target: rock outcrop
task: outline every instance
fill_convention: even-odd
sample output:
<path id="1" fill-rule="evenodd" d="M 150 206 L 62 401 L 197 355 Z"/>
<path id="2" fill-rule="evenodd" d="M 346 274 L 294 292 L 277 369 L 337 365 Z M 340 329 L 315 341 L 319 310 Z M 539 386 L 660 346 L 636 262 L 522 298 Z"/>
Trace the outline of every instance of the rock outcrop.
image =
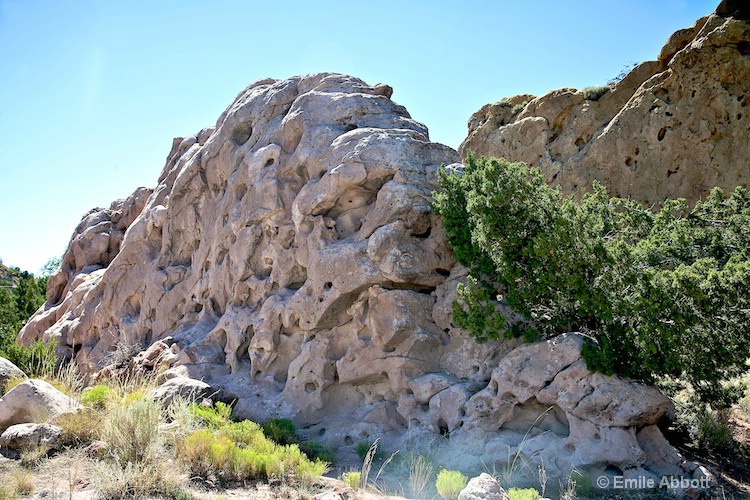
<path id="1" fill-rule="evenodd" d="M 337 74 L 318 74 L 281 80 L 259 80 L 243 90 L 214 126 L 175 143 L 154 191 L 139 191 L 116 209 L 125 215 L 94 230 L 90 214 L 75 233 L 60 273 L 53 278 L 48 301 L 21 332 L 21 340 L 52 339 L 90 375 L 101 370 L 123 346 L 142 345 L 145 353 L 106 370 L 167 366 L 164 381 L 185 377 L 201 380 L 235 400 L 234 415 L 262 422 L 273 417 L 291 417 L 303 435 L 349 451 L 361 440 L 379 437 L 386 448 L 435 444 L 439 461 L 461 460 L 460 467 L 502 466 L 514 449 L 530 463 L 543 458 L 551 477 L 565 474 L 574 466 L 648 467 L 653 460 L 637 437 L 639 432 L 664 440 L 656 425 L 669 405 L 654 389 L 587 372 L 580 359 L 580 336 L 571 335 L 552 343 L 525 345 L 518 339 L 478 344 L 451 324 L 451 303 L 467 271 L 456 264 L 446 245 L 441 223 L 431 210 L 431 194 L 437 187 L 437 168 L 458 161 L 455 150 L 429 141 L 427 129 L 391 100 L 392 88 Z M 517 447 L 530 427 L 548 447 L 527 450 Z M 129 226 L 118 245 L 93 244 L 125 226 Z M 658 459 L 675 468 L 681 459 L 668 444 Z"/>
<path id="2" fill-rule="evenodd" d="M 684 197 L 693 202 L 717 185 L 731 192 L 737 185 L 750 185 L 750 24 L 747 20 L 745 2 L 723 2 L 715 14 L 699 19 L 693 27 L 677 31 L 666 43 L 657 60 L 641 63 L 609 89 L 591 90 L 560 89 L 540 97 L 516 96 L 482 108 L 469 120 L 469 135 L 460 148 L 463 157 L 471 150 L 477 155 L 504 157 L 512 161 L 521 161 L 540 168 L 548 181 L 559 184 L 564 191 L 577 193 L 590 190 L 594 180 L 601 182 L 615 195 L 634 198 L 649 204 L 662 202 L 667 198 Z"/>

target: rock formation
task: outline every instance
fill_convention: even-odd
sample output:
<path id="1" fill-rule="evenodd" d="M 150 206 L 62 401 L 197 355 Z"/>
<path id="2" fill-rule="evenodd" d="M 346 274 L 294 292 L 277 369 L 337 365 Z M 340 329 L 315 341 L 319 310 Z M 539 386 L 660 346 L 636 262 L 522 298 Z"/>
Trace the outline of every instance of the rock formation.
<path id="1" fill-rule="evenodd" d="M 684 197 L 693 202 L 716 185 L 730 191 L 739 185 L 750 186 L 750 28 L 746 2 L 724 1 L 715 14 L 699 19 L 693 27 L 677 31 L 668 40 L 657 60 L 641 63 L 609 89 L 591 90 L 560 89 L 540 97 L 516 96 L 482 108 L 469 120 L 469 135 L 460 148 L 463 157 L 471 150 L 477 155 L 504 157 L 512 161 L 522 161 L 541 168 L 547 180 L 558 184 L 567 192 L 589 191 L 594 180 L 604 183 L 613 195 L 638 199 L 648 204 L 663 202 L 666 198 Z"/>
<path id="2" fill-rule="evenodd" d="M 678 471 L 680 459 L 655 426 L 669 409 L 669 402 L 655 390 L 631 382 L 588 372 L 580 359 L 581 336 L 575 335 L 527 346 L 515 339 L 479 345 L 451 325 L 451 305 L 457 285 L 466 275 L 447 249 L 441 223 L 431 210 L 431 194 L 437 187 L 437 168 L 459 160 L 454 150 L 429 141 L 427 129 L 391 100 L 392 88 L 337 74 L 318 74 L 281 80 L 259 80 L 243 90 L 214 126 L 175 142 L 154 191 L 141 190 L 107 210 L 91 211 L 74 233 L 60 272 L 51 279 L 47 302 L 20 333 L 24 342 L 39 338 L 57 340 L 59 354 L 72 357 L 85 372 L 136 368 L 126 360 L 112 363 L 135 344 L 146 350 L 135 358 L 150 368 L 166 364 L 165 379 L 198 378 L 235 401 L 234 415 L 262 422 L 271 417 L 292 417 L 303 434 L 347 452 L 363 439 L 380 437 L 386 448 L 430 447 L 441 450 L 435 458 L 463 467 L 504 466 L 510 453 L 517 453 L 536 474 L 535 464 L 543 458 L 551 478 L 566 474 L 572 467 L 618 467 L 634 474 Z"/>

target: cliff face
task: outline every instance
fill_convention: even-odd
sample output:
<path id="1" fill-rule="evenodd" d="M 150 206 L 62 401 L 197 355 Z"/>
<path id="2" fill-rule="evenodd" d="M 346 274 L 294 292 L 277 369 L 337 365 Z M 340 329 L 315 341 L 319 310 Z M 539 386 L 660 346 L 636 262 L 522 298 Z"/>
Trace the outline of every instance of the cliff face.
<path id="1" fill-rule="evenodd" d="M 680 473 L 680 458 L 655 425 L 668 411 L 671 403 L 654 389 L 622 379 L 590 373 L 580 359 L 581 337 L 573 333 L 550 342 L 523 345 L 517 340 L 478 344 L 451 325 L 450 310 L 457 283 L 466 277 L 446 246 L 442 225 L 430 208 L 439 166 L 459 160 L 456 151 L 429 141 L 427 130 L 390 99 L 392 88 L 337 74 L 316 75 L 254 82 L 239 95 L 213 127 L 176 141 L 154 191 L 142 189 L 108 209 L 89 212 L 76 230 L 59 272 L 51 279 L 47 302 L 21 332 L 21 340 L 56 339 L 60 355 L 71 356 L 86 373 L 101 372 L 117 345 L 137 343 L 149 350 L 141 357 L 154 366 L 153 353 L 165 353 L 166 378 L 184 376 L 202 379 L 235 401 L 235 416 L 261 421 L 280 416 L 293 418 L 306 435 L 349 452 L 362 439 L 380 437 L 388 448 L 431 448 L 438 460 L 454 466 L 503 466 L 514 449 L 534 473 L 541 460 L 552 478 L 565 474 L 573 467 L 627 471 L 632 475 Z"/>
<path id="2" fill-rule="evenodd" d="M 699 19 L 694 26 L 674 33 L 663 48 L 657 60 L 639 64 L 622 80 L 600 95 L 573 89 L 561 89 L 540 97 L 518 96 L 484 107 L 470 118 L 468 136 L 460 148 L 463 157 L 471 150 L 477 155 L 496 156 L 540 167 L 548 181 L 558 184 L 567 192 L 589 191 L 595 179 L 608 187 L 612 195 L 629 196 L 647 203 L 659 203 L 669 197 L 684 197 L 693 202 L 717 185 L 729 191 L 739 185 L 748 186 L 750 180 L 750 24 L 742 19 L 747 8 L 740 2 L 723 2 L 715 14 Z"/>

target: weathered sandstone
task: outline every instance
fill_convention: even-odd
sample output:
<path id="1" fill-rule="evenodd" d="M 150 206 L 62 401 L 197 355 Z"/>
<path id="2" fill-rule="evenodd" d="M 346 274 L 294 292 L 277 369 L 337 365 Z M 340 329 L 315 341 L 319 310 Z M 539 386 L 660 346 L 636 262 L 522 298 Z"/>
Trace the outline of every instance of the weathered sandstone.
<path id="1" fill-rule="evenodd" d="M 635 198 L 648 204 L 663 202 L 667 198 L 684 197 L 693 202 L 717 185 L 731 192 L 737 185 L 750 186 L 750 31 L 746 2 L 722 2 L 717 12 L 727 16 L 735 13 L 738 19 L 715 14 L 699 19 L 693 27 L 677 31 L 666 43 L 657 60 L 641 63 L 602 95 L 586 97 L 586 90 L 560 89 L 539 97 L 516 96 L 482 108 L 469 119 L 469 135 L 460 148 L 463 157 L 471 150 L 477 155 L 504 157 L 512 161 L 523 161 L 542 170 L 547 180 L 560 185 L 565 192 L 579 193 L 590 190 L 595 179 L 607 186 L 613 195 Z"/>
<path id="2" fill-rule="evenodd" d="M 186 377 L 203 381 L 236 401 L 234 416 L 262 421 L 275 417 L 292 417 L 303 435 L 349 451 L 362 439 L 381 438 L 385 448 L 433 448 L 439 461 L 467 468 L 500 467 L 516 449 L 529 466 L 543 458 L 552 477 L 566 474 L 572 467 L 677 467 L 681 458 L 669 447 L 650 444 L 662 435 L 655 426 L 670 405 L 657 391 L 631 382 L 588 372 L 580 359 L 581 336 L 573 334 L 549 342 L 527 345 L 516 339 L 478 344 L 451 324 L 451 304 L 466 273 L 447 249 L 441 222 L 431 211 L 431 194 L 437 187 L 437 168 L 458 161 L 455 150 L 429 141 L 427 130 L 391 99 L 392 88 L 337 74 L 319 74 L 280 80 L 259 80 L 243 90 L 214 126 L 175 142 L 154 191 L 141 190 L 109 211 L 92 211 L 75 232 L 60 273 L 53 278 L 48 301 L 21 332 L 21 340 L 56 339 L 61 353 L 73 357 L 82 370 L 92 375 L 112 364 L 113 352 L 136 343 L 146 349 L 133 360 L 105 370 L 169 368 L 160 377 L 177 388 Z M 523 450 L 518 447 L 528 430 L 534 437 Z M 648 446 L 636 437 L 647 428 Z"/>

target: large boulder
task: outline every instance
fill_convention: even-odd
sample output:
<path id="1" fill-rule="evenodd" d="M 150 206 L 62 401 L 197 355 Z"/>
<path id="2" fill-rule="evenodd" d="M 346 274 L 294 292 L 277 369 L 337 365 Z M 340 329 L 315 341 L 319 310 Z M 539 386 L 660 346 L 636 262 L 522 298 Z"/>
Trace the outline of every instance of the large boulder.
<path id="1" fill-rule="evenodd" d="M 471 479 L 463 490 L 459 493 L 458 500 L 510 500 L 509 496 L 496 479 L 487 473 L 483 473 L 478 476 Z"/>
<path id="2" fill-rule="evenodd" d="M 560 185 L 564 191 L 578 193 L 591 190 L 593 181 L 600 181 L 615 195 L 634 198 L 649 204 L 662 202 L 667 198 L 683 197 L 693 201 L 705 196 L 712 187 L 719 186 L 727 190 L 750 185 L 750 107 L 750 26 L 746 1 L 724 1 L 714 15 L 701 18 L 693 27 L 677 31 L 667 42 L 657 60 L 640 63 L 610 89 L 592 90 L 560 89 L 539 97 L 517 96 L 482 108 L 469 120 L 469 135 L 460 147 L 463 157 L 471 150 L 477 155 L 502 157 L 541 168 L 547 180 Z"/>
<path id="3" fill-rule="evenodd" d="M 187 401 L 199 401 L 205 398 L 214 395 L 210 385 L 204 382 L 186 377 L 176 377 L 168 380 L 159 386 L 149 392 L 149 396 L 160 402 L 165 406 L 170 406 L 176 397 L 182 398 Z"/>
<path id="4" fill-rule="evenodd" d="M 62 434 L 61 428 L 50 424 L 25 423 L 27 424 L 16 424 L 9 427 L 0 435 L 0 447 L 16 450 L 22 450 L 42 446 L 49 450 L 57 448 L 59 442 Z"/>
<path id="5" fill-rule="evenodd" d="M 0 399 L 0 428 L 4 429 L 15 424 L 43 422 L 60 415 L 78 410 L 81 406 L 78 402 L 61 392 L 44 380 L 32 379 L 17 385 Z"/>

